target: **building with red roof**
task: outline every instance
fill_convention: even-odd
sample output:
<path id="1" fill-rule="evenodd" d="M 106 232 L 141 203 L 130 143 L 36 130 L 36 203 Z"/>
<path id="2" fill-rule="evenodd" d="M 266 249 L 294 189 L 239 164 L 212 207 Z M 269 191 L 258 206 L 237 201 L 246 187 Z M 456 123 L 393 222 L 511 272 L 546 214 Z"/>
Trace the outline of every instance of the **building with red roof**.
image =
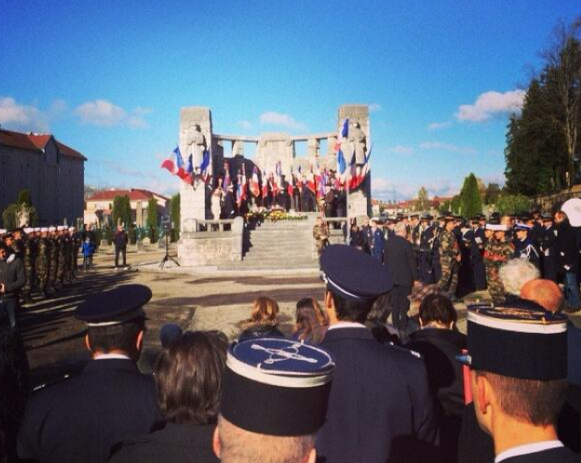
<path id="1" fill-rule="evenodd" d="M 52 134 L 21 133 L 0 128 L 0 213 L 10 204 L 16 202 L 19 192 L 26 188 L 29 192 L 41 224 L 61 224 L 66 219 L 67 223 L 74 224 L 76 220 L 83 217 L 84 203 L 84 164 L 87 158 L 74 149 L 59 141 Z"/>
<path id="2" fill-rule="evenodd" d="M 85 219 L 85 223 L 97 223 L 101 225 L 109 221 L 112 214 L 113 204 L 115 197 L 120 196 L 128 196 L 130 201 L 133 222 L 138 226 L 144 226 L 147 221 L 149 200 L 155 199 L 158 206 L 158 218 L 168 215 L 167 209 L 169 198 L 154 192 L 144 189 L 118 189 L 112 188 L 105 190 L 97 191 L 86 199 Z"/>

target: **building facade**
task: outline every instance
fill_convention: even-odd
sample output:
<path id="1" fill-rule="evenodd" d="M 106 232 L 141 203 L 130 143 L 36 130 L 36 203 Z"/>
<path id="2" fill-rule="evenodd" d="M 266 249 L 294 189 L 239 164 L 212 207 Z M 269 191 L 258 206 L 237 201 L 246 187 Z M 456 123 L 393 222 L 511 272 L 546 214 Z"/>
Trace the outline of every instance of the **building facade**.
<path id="1" fill-rule="evenodd" d="M 148 204 L 150 199 L 155 199 L 157 203 L 157 211 L 159 220 L 170 213 L 167 209 L 169 198 L 151 191 L 143 189 L 117 189 L 116 188 L 96 192 L 86 200 L 86 207 L 84 215 L 85 223 L 92 224 L 101 225 L 111 224 L 111 219 L 114 200 L 116 196 L 129 196 L 133 224 L 139 227 L 145 226 L 147 222 L 148 212 Z"/>
<path id="2" fill-rule="evenodd" d="M 15 132 L 0 128 L 0 213 L 10 204 L 16 202 L 19 192 L 24 189 L 29 190 L 33 205 L 36 210 L 40 224 L 62 224 L 65 220 L 69 224 L 74 224 L 76 220 L 83 217 L 84 203 L 84 164 L 87 158 L 77 151 L 57 140 L 53 135 Z"/>

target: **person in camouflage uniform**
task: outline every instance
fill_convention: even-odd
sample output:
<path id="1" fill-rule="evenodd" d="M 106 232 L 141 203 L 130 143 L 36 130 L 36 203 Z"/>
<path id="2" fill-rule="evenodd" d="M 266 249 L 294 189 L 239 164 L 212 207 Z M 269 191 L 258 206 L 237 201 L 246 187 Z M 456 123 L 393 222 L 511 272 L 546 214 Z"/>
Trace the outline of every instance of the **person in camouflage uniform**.
<path id="1" fill-rule="evenodd" d="M 31 303 L 32 301 L 31 293 L 36 283 L 36 261 L 37 255 L 36 236 L 33 229 L 25 229 L 26 237 L 24 241 L 24 259 L 23 259 L 26 276 L 26 282 L 22 292 L 24 301 L 26 303 Z"/>
<path id="2" fill-rule="evenodd" d="M 41 235 L 38 244 L 37 259 L 36 266 L 39 283 L 39 289 L 43 297 L 47 297 L 47 293 L 50 289 L 50 280 L 51 246 L 49 236 L 48 228 L 41 228 Z"/>
<path id="3" fill-rule="evenodd" d="M 452 299 L 455 296 L 458 280 L 459 263 L 461 258 L 461 251 L 457 240 L 452 231 L 455 225 L 453 216 L 444 218 L 444 227 L 439 236 L 439 252 L 442 271 L 440 280 L 438 282 L 438 286 L 440 290 L 449 294 Z"/>
<path id="4" fill-rule="evenodd" d="M 70 246 L 70 239 L 68 233 L 68 228 L 62 227 L 59 233 L 59 257 L 58 255 L 59 263 L 58 281 L 62 285 L 69 280 L 70 266 L 71 261 L 70 257 L 71 253 Z"/>
<path id="5" fill-rule="evenodd" d="M 486 225 L 486 233 L 488 240 L 484 252 L 483 258 L 486 271 L 488 290 L 492 300 L 493 304 L 498 305 L 503 303 L 505 299 L 505 290 L 499 274 L 500 267 L 514 256 L 514 245 L 506 239 L 506 225 L 501 225 L 493 222 Z"/>
<path id="6" fill-rule="evenodd" d="M 58 289 L 59 261 L 59 255 L 60 245 L 58 237 L 58 233 L 55 227 L 49 227 L 50 236 L 49 240 L 50 246 L 50 250 L 49 281 L 48 286 L 52 291 L 56 291 Z"/>
<path id="7" fill-rule="evenodd" d="M 329 237 L 329 233 L 326 225 L 323 221 L 322 217 L 317 217 L 315 226 L 313 228 L 313 236 L 316 241 L 316 246 L 318 255 L 320 256 L 323 250 L 329 243 L 328 239 Z"/>
<path id="8" fill-rule="evenodd" d="M 76 274 L 78 269 L 78 258 L 80 249 L 82 242 L 80 233 L 76 231 L 76 227 L 70 227 L 69 230 L 71 234 L 71 279 L 76 278 Z"/>

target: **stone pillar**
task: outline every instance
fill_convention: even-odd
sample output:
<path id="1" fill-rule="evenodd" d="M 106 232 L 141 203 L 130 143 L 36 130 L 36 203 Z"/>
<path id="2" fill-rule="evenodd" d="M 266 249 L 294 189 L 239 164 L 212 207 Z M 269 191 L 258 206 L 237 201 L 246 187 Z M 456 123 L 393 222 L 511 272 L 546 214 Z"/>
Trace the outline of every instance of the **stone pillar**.
<path id="1" fill-rule="evenodd" d="M 255 161 L 262 172 L 267 174 L 275 172 L 276 165 L 280 160 L 282 172 L 289 179 L 295 156 L 294 143 L 288 134 L 282 133 L 263 133 L 260 137 L 257 147 Z"/>
<path id="2" fill-rule="evenodd" d="M 231 261 L 242 261 L 243 247 L 244 225 L 244 219 L 239 216 L 234 219 L 231 230 L 232 241 L 231 256 Z"/>
<path id="3" fill-rule="evenodd" d="M 350 191 L 348 201 L 348 211 L 347 213 L 350 218 L 365 215 L 370 217 L 371 211 L 371 169 L 369 169 L 366 179 L 362 185 L 354 191 Z M 338 117 L 337 132 L 341 129 L 344 119 L 349 117 L 350 121 L 350 130 L 352 123 L 359 123 L 361 130 L 366 134 L 366 146 L 368 154 L 371 146 L 369 111 L 368 105 L 344 105 L 339 108 Z M 346 156 L 347 164 L 351 160 Z M 351 149 L 347 143 L 347 150 Z"/>
<path id="4" fill-rule="evenodd" d="M 185 162 L 187 163 L 189 154 L 192 150 L 192 147 L 188 145 L 188 133 L 194 126 L 198 125 L 205 138 L 207 145 L 207 149 L 210 150 L 210 165 L 208 170 L 212 175 L 213 171 L 212 147 L 213 149 L 212 136 L 212 124 L 211 113 L 208 108 L 200 107 L 189 107 L 181 109 L 180 116 L 180 137 L 179 146 Z M 180 200 L 181 228 L 185 229 L 184 225 L 186 222 L 191 223 L 191 219 L 202 220 L 206 219 L 205 191 L 203 183 L 195 189 L 184 181 L 180 181 Z"/>

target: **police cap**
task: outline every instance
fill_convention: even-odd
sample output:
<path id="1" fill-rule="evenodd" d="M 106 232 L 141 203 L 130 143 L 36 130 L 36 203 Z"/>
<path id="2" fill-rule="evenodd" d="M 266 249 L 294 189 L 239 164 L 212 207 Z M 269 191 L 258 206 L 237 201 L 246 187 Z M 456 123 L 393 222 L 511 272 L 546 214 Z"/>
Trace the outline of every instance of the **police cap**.
<path id="1" fill-rule="evenodd" d="M 513 307 L 502 307 L 468 306 L 468 355 L 457 357 L 461 362 L 469 365 L 474 369 L 520 379 L 543 380 L 565 379 L 567 375 L 567 317 L 562 314 L 529 308 Z"/>
<path id="2" fill-rule="evenodd" d="M 229 348 L 221 398 L 220 413 L 226 420 L 238 427 L 254 433 L 278 436 L 301 436 L 315 433 L 325 422 L 332 375 L 335 365 L 331 355 L 323 349 L 296 341 L 278 338 L 256 338 L 234 343 Z"/>
<path id="3" fill-rule="evenodd" d="M 353 300 L 365 300 L 372 301 L 391 290 L 393 285 L 391 275 L 387 267 L 383 265 L 364 252 L 347 245 L 336 244 L 327 247 L 323 250 L 320 262 L 323 280 L 327 284 L 327 288 L 343 298 Z"/>
<path id="4" fill-rule="evenodd" d="M 146 318 L 142 307 L 152 298 L 152 293 L 149 287 L 137 284 L 130 284 L 121 286 L 111 290 L 90 295 L 84 302 L 79 305 L 75 311 L 75 317 L 80 320 L 84 321 L 88 326 L 108 326 L 121 324 L 137 318 Z"/>

